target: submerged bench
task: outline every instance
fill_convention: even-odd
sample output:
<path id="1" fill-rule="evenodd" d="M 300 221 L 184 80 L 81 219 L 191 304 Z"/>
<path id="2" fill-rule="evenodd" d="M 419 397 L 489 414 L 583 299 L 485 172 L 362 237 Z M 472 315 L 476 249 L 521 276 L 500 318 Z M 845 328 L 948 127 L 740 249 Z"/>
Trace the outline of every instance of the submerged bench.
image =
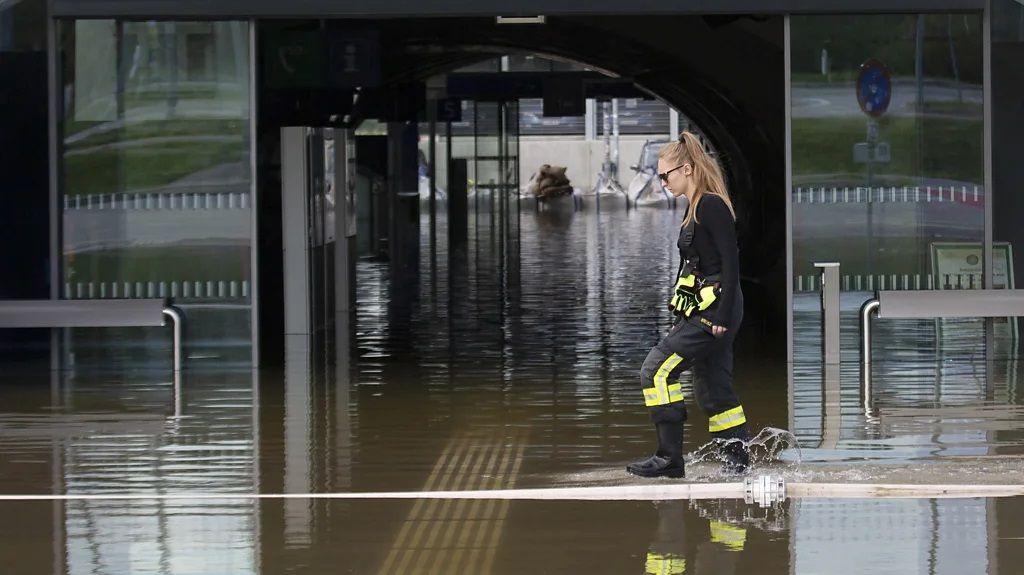
<path id="1" fill-rule="evenodd" d="M 169 317 L 173 323 L 173 370 L 178 373 L 181 368 L 182 313 L 163 299 L 134 299 L 127 300 L 0 300 L 0 328 L 51 328 L 74 327 L 141 327 L 166 325 L 165 318 Z"/>
<path id="2" fill-rule="evenodd" d="M 1024 290 L 984 289 L 982 290 L 934 290 L 878 291 L 875 298 L 864 303 L 861 308 L 861 350 L 863 362 L 866 367 L 871 363 L 871 319 L 874 314 L 880 319 L 890 318 L 895 319 L 967 318 L 1024 316 Z"/>

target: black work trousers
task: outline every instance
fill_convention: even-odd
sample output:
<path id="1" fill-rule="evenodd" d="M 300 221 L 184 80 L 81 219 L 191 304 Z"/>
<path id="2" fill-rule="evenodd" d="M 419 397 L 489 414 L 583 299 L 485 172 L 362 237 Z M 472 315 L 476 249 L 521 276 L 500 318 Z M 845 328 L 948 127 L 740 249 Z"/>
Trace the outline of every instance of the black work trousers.
<path id="1" fill-rule="evenodd" d="M 650 351 L 641 368 L 640 377 L 645 403 L 650 409 L 651 418 L 654 424 L 685 421 L 687 415 L 683 393 L 677 379 L 682 372 L 692 368 L 694 388 L 698 405 L 709 416 L 709 431 L 719 436 L 727 436 L 740 431 L 745 432 L 745 419 L 740 402 L 733 388 L 733 343 L 742 319 L 743 309 L 743 294 L 737 289 L 731 326 L 722 337 L 716 338 L 694 320 L 681 318 L 663 339 Z"/>

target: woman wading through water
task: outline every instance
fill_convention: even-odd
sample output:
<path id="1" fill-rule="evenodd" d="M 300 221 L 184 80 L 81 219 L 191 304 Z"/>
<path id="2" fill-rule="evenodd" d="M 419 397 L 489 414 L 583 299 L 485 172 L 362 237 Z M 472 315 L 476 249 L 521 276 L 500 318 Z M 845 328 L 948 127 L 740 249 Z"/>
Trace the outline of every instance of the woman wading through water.
<path id="1" fill-rule="evenodd" d="M 647 355 L 640 372 L 643 396 L 656 430 L 658 448 L 653 456 L 626 466 L 627 472 L 644 477 L 684 477 L 683 444 L 683 424 L 687 417 L 683 393 L 677 379 L 681 372 L 692 368 L 696 401 L 709 418 L 709 431 L 717 443 L 727 472 L 744 473 L 750 463 L 745 441 L 749 438 L 744 411 L 732 386 L 733 343 L 743 315 L 743 296 L 740 288 L 734 211 L 719 167 L 694 134 L 684 131 L 677 141 L 667 144 L 659 153 L 658 174 L 663 184 L 674 197 L 687 196 L 689 206 L 679 232 L 680 265 L 669 306 L 676 316 L 676 322 L 670 331 Z"/>

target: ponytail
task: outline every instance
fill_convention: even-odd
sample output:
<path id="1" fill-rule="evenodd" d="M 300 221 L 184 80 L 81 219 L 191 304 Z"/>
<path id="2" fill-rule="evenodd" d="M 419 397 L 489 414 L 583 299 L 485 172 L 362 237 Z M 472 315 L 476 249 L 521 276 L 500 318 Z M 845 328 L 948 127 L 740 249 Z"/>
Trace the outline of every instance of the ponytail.
<path id="1" fill-rule="evenodd" d="M 695 189 L 691 202 L 691 206 L 682 224 L 686 227 L 692 221 L 698 221 L 696 217 L 697 206 L 701 198 L 706 194 L 718 196 L 726 205 L 735 221 L 735 211 L 727 191 L 721 169 L 716 160 L 707 153 L 703 145 L 696 135 L 689 131 L 685 131 L 680 134 L 679 139 L 664 146 L 658 157 L 669 159 L 672 163 L 679 165 L 690 163 L 693 169 L 693 176 L 695 180 Z"/>

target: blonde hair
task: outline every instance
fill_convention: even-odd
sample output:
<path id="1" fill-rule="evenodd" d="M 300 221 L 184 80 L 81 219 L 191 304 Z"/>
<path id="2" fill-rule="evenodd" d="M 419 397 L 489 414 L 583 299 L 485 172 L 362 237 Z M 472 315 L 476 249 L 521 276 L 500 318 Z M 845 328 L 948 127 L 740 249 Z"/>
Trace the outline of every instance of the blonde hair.
<path id="1" fill-rule="evenodd" d="M 717 195 L 727 206 L 734 220 L 736 217 L 734 208 L 728 194 L 722 172 L 716 160 L 710 156 L 697 136 L 691 132 L 685 131 L 680 134 L 679 139 L 664 146 L 659 153 L 659 159 L 664 159 L 675 166 L 680 166 L 687 163 L 691 164 L 695 181 L 695 189 L 691 203 L 691 207 L 688 211 L 682 225 L 687 226 L 691 221 L 696 221 L 697 205 L 704 194 Z"/>

